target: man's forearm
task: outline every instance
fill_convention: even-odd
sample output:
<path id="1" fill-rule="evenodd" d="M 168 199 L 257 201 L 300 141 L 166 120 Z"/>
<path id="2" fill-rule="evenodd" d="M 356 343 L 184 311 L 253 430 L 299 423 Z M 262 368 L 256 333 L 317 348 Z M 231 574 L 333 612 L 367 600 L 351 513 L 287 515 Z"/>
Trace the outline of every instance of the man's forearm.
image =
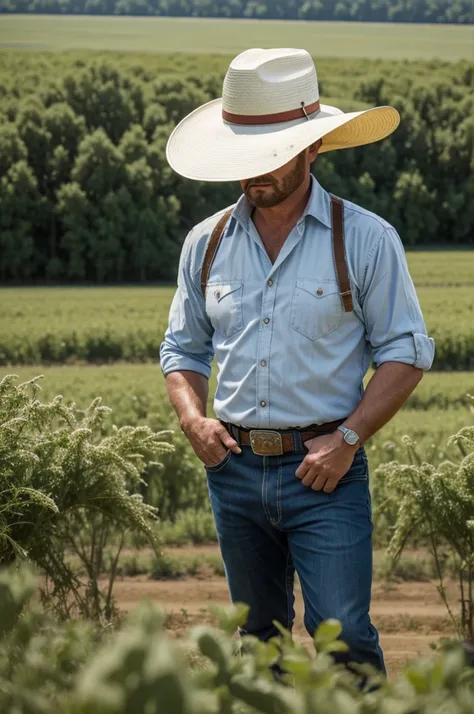
<path id="1" fill-rule="evenodd" d="M 203 375 L 193 371 L 183 370 L 169 373 L 166 377 L 166 381 L 168 392 L 172 405 L 178 416 L 181 428 L 185 429 L 187 424 L 192 421 L 206 416 L 206 412 L 208 393 L 208 379 Z"/>
<path id="2" fill-rule="evenodd" d="M 410 365 L 398 362 L 386 362 L 376 369 L 358 406 L 345 422 L 344 426 L 353 430 L 358 434 L 362 443 L 384 426 L 398 411 L 413 391 L 423 376 L 423 371 Z"/>

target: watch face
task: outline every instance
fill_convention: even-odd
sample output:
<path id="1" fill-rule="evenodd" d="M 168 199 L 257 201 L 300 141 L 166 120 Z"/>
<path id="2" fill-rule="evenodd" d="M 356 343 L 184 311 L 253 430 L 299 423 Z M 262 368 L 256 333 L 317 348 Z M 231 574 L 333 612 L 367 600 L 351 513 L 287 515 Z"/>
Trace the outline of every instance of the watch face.
<path id="1" fill-rule="evenodd" d="M 358 442 L 359 438 L 357 434 L 353 431 L 352 430 L 348 430 L 344 435 L 344 439 L 347 443 L 351 445 L 355 445 Z"/>

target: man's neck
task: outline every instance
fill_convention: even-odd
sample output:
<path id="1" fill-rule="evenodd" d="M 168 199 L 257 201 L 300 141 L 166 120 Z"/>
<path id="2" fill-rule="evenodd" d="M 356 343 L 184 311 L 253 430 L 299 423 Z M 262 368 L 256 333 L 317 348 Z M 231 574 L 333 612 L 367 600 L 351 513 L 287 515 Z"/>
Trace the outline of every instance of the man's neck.
<path id="1" fill-rule="evenodd" d="M 279 227 L 294 226 L 297 222 L 304 212 L 309 200 L 311 193 L 311 177 L 309 174 L 298 189 L 280 204 L 270 208 L 261 208 L 255 207 L 252 216 L 254 221 L 261 222 L 269 228 L 274 227 Z"/>

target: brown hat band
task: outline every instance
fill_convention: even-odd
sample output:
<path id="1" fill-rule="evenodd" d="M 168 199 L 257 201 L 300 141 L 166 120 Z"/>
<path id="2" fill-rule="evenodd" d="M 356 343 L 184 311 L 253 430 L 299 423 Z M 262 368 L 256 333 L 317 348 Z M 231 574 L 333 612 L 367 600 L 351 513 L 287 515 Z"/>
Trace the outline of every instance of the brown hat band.
<path id="1" fill-rule="evenodd" d="M 320 110 L 320 102 L 318 100 L 312 104 L 305 106 L 303 102 L 301 106 L 297 109 L 284 112 L 262 115 L 245 115 L 235 114 L 222 110 L 222 117 L 226 122 L 242 125 L 260 125 L 277 123 L 289 121 L 302 118 L 308 118 L 308 115 Z"/>

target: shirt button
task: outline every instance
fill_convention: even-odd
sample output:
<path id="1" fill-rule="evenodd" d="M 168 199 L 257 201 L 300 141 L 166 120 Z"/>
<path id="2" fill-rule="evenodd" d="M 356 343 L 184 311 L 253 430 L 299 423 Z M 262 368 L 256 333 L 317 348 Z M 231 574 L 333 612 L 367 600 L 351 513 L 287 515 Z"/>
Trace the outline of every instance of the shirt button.
<path id="1" fill-rule="evenodd" d="M 316 291 L 318 296 L 324 295 L 323 294 L 323 290 L 320 288 Z"/>
<path id="2" fill-rule="evenodd" d="M 219 298 L 221 293 L 220 292 L 219 290 L 216 290 L 215 293 L 214 292 L 216 298 Z"/>
<path id="3" fill-rule="evenodd" d="M 260 401 L 260 405 L 261 407 L 265 407 L 267 403 L 265 402 L 267 401 L 262 401 L 264 400 Z"/>
<path id="4" fill-rule="evenodd" d="M 261 366 L 265 367 L 267 363 L 265 359 L 262 359 L 261 362 Z"/>
<path id="5" fill-rule="evenodd" d="M 270 278 L 267 282 L 268 286 L 272 286 L 273 284 L 273 280 L 271 279 Z"/>
<path id="6" fill-rule="evenodd" d="M 270 319 L 268 318 L 266 318 L 262 321 L 266 324 L 268 324 L 270 321 Z"/>

